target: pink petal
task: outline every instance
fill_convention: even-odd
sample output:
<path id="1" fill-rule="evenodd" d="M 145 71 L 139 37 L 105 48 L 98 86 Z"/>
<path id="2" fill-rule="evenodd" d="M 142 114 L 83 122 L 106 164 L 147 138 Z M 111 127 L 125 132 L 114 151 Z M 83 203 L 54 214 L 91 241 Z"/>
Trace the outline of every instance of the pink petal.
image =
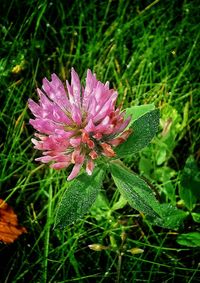
<path id="1" fill-rule="evenodd" d="M 33 147 L 39 150 L 43 150 L 43 142 L 37 140 L 33 138 L 31 140 L 34 145 L 36 145 Z"/>
<path id="2" fill-rule="evenodd" d="M 128 125 L 130 123 L 131 117 L 128 117 L 121 125 L 117 125 L 115 128 L 113 133 L 116 134 L 124 131 L 124 130 Z"/>
<path id="3" fill-rule="evenodd" d="M 72 106 L 72 115 L 71 113 L 73 121 L 78 125 L 80 125 L 82 121 L 82 115 L 79 107 L 77 107 L 74 103 Z"/>
<path id="4" fill-rule="evenodd" d="M 87 142 L 87 144 L 90 149 L 94 149 L 95 145 L 95 144 L 90 138 Z"/>
<path id="5" fill-rule="evenodd" d="M 111 127 L 108 127 L 113 125 L 110 124 L 110 120 L 109 116 L 105 116 L 105 118 L 97 125 L 95 131 L 96 129 L 96 133 L 97 132 L 105 133 L 106 134 L 108 129 Z"/>
<path id="6" fill-rule="evenodd" d="M 92 119 L 91 118 L 88 122 L 88 123 L 85 128 L 85 129 L 87 132 L 91 132 L 96 131 L 96 128 L 94 124 L 93 123 Z"/>
<path id="7" fill-rule="evenodd" d="M 82 105 L 83 109 L 87 109 L 88 107 L 90 98 L 93 91 L 96 87 L 98 82 L 96 78 L 96 75 L 92 73 L 90 69 L 87 70 L 86 84 L 85 88 L 83 92 L 83 96 Z"/>
<path id="8" fill-rule="evenodd" d="M 49 156 L 41 156 L 43 157 L 36 158 L 35 161 L 39 161 L 43 163 L 48 163 L 53 160 L 53 157 Z"/>
<path id="9" fill-rule="evenodd" d="M 91 98 L 89 102 L 88 109 L 86 110 L 88 114 L 88 118 L 93 117 L 95 116 L 96 112 L 96 108 L 98 104 L 97 103 L 95 96 L 91 97 Z"/>
<path id="10" fill-rule="evenodd" d="M 82 133 L 81 140 L 83 143 L 87 144 L 90 149 L 92 149 L 96 146 L 95 145 L 94 141 L 91 140 L 88 134 L 88 133 L 83 131 Z"/>
<path id="11" fill-rule="evenodd" d="M 31 99 L 28 99 L 28 106 L 31 111 L 32 112 L 34 116 L 39 117 L 41 117 L 42 113 L 42 110 L 40 106 L 35 102 Z"/>
<path id="12" fill-rule="evenodd" d="M 66 83 L 69 99 L 70 105 L 75 104 L 75 102 L 73 93 L 73 89 L 71 85 L 70 85 L 68 81 L 66 81 Z"/>
<path id="13" fill-rule="evenodd" d="M 115 153 L 110 145 L 106 143 L 101 143 L 101 146 L 103 150 L 103 154 L 106 156 L 110 157 L 114 157 L 115 155 Z"/>
<path id="14" fill-rule="evenodd" d="M 34 135 L 42 141 L 46 140 L 48 137 L 48 136 L 38 133 L 34 133 Z"/>
<path id="15" fill-rule="evenodd" d="M 58 136 L 62 137 L 63 139 L 67 139 L 74 135 L 74 131 L 70 130 L 71 131 L 66 131 L 62 129 L 55 129 L 55 134 Z"/>
<path id="16" fill-rule="evenodd" d="M 102 107 L 99 111 L 96 111 L 96 115 L 93 117 L 93 121 L 96 122 L 97 122 L 107 115 L 108 115 L 112 112 L 114 108 L 113 103 L 113 101 L 112 96 Z M 115 98 L 117 97 L 117 93 L 113 93 L 115 94 Z"/>
<path id="17" fill-rule="evenodd" d="M 92 136 L 96 139 L 99 140 L 101 140 L 103 136 L 102 133 L 98 133 L 100 132 L 96 133 L 95 135 Z"/>
<path id="18" fill-rule="evenodd" d="M 127 140 L 127 139 L 131 133 L 132 131 L 133 130 L 129 129 L 125 131 L 121 134 L 121 135 L 114 139 L 108 141 L 108 143 L 115 147 Z"/>
<path id="19" fill-rule="evenodd" d="M 39 103 L 41 105 L 39 105 L 29 98 L 28 103 L 29 108 L 34 115 L 35 117 L 40 118 L 48 119 L 58 122 L 64 123 L 71 124 L 71 121 L 58 105 L 48 99 L 44 93 L 39 89 L 37 89 L 38 94 L 40 98 Z"/>
<path id="20" fill-rule="evenodd" d="M 70 140 L 70 144 L 74 147 L 80 146 L 81 140 L 81 138 L 79 137 L 75 138 L 71 138 Z"/>
<path id="21" fill-rule="evenodd" d="M 86 171 L 88 175 L 92 175 L 92 173 L 94 169 L 95 165 L 92 159 L 89 159 L 86 164 Z"/>
<path id="22" fill-rule="evenodd" d="M 38 131 L 45 134 L 50 134 L 54 133 L 57 128 L 62 128 L 62 125 L 55 124 L 54 122 L 48 119 L 42 119 L 36 118 L 35 120 L 31 119 L 29 121 L 30 124 Z"/>
<path id="23" fill-rule="evenodd" d="M 52 74 L 51 78 L 52 80 L 53 81 L 49 81 L 45 78 L 43 79 L 43 83 L 42 87 L 47 95 L 58 105 L 62 108 L 64 107 L 64 108 L 68 109 L 70 106 L 64 87 L 61 81 L 57 76 L 56 74 Z"/>
<path id="24" fill-rule="evenodd" d="M 82 166 L 82 164 L 75 164 L 70 174 L 67 179 L 69 181 L 75 178 L 78 174 L 79 173 Z"/>
<path id="25" fill-rule="evenodd" d="M 80 149 L 75 149 L 73 153 L 72 152 L 71 162 L 75 164 L 83 164 L 85 156 L 84 155 L 80 153 Z"/>
<path id="26" fill-rule="evenodd" d="M 50 167 L 55 169 L 58 170 L 65 168 L 67 168 L 70 164 L 70 162 L 56 162 L 58 163 L 51 164 Z"/>
<path id="27" fill-rule="evenodd" d="M 74 100 L 75 104 L 80 108 L 81 104 L 80 97 L 81 86 L 79 77 L 77 73 L 75 72 L 74 68 L 72 68 L 71 73 L 71 86 L 73 90 Z"/>
<path id="28" fill-rule="evenodd" d="M 89 155 L 93 160 L 98 158 L 98 155 L 96 151 L 94 150 L 92 150 L 89 154 Z"/>

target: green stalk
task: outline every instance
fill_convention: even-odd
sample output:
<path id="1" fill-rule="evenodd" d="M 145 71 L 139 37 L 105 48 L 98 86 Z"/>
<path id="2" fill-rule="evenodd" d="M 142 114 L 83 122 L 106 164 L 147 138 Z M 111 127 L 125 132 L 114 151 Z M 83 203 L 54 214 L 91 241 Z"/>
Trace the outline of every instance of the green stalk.
<path id="1" fill-rule="evenodd" d="M 48 266 L 48 260 L 49 248 L 50 230 L 51 224 L 52 206 L 52 185 L 50 182 L 49 191 L 48 205 L 47 214 L 47 220 L 45 229 L 46 233 L 45 233 L 44 250 L 44 254 L 43 271 L 44 269 L 43 276 L 43 282 L 47 282 Z"/>

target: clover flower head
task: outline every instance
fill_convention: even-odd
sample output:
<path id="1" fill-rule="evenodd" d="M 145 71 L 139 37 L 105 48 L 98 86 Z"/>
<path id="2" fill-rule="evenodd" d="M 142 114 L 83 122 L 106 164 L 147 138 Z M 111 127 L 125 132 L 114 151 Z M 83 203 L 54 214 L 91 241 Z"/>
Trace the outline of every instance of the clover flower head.
<path id="1" fill-rule="evenodd" d="M 71 74 L 71 84 L 66 80 L 66 88 L 56 74 L 51 74 L 51 82 L 44 78 L 43 81 L 42 90 L 38 88 L 37 92 L 39 96 L 39 103 L 34 102 L 31 98 L 28 102 L 29 108 L 35 117 L 35 119 L 30 119 L 30 123 L 37 132 L 35 134 L 36 139 L 32 139 L 35 148 L 42 151 L 42 156 L 35 160 L 44 163 L 51 163 L 51 167 L 55 169 L 61 169 L 73 164 L 73 168 L 67 179 L 71 180 L 77 176 L 82 166 L 84 166 L 88 175 L 92 174 L 95 165 L 95 161 L 99 156 L 103 155 L 110 158 L 115 156 L 114 148 L 126 140 L 132 130 L 125 130 L 130 122 L 130 118 L 125 119 L 125 113 L 115 106 L 118 93 L 114 90 L 109 88 L 109 83 L 104 84 L 96 79 L 96 76 L 88 68 L 85 87 L 81 86 L 80 80 L 78 75 L 72 67 Z"/>

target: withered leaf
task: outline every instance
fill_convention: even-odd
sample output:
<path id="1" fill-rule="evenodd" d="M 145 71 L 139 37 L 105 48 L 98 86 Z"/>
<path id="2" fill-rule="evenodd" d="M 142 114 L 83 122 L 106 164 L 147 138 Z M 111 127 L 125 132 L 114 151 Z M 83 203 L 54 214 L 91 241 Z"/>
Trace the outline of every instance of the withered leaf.
<path id="1" fill-rule="evenodd" d="M 27 232 L 26 228 L 19 225 L 17 216 L 14 212 L 14 211 L 4 200 L 0 199 L 0 242 L 7 243 L 12 243 L 22 234 Z"/>

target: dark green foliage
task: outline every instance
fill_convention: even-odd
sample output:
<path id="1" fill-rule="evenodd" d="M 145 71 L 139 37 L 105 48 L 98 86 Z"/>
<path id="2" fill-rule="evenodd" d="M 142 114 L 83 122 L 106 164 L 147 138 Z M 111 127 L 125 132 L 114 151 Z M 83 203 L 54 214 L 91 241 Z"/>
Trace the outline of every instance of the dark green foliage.
<path id="1" fill-rule="evenodd" d="M 192 233 L 183 234 L 179 235 L 177 239 L 178 244 L 185 246 L 192 247 L 200 247 L 200 233 L 198 232 L 190 232 Z"/>
<path id="2" fill-rule="evenodd" d="M 158 109 L 154 109 L 156 110 L 149 111 L 143 115 L 133 122 L 130 128 L 131 128 L 133 132 L 125 142 L 117 147 L 116 152 L 119 157 L 123 157 L 127 155 L 131 155 L 138 152 L 139 151 L 148 145 L 155 135 L 158 130 L 158 129 L 160 114 Z"/>
<path id="3" fill-rule="evenodd" d="M 89 176 L 85 173 L 82 174 L 75 179 L 71 183 L 60 199 L 56 215 L 55 225 L 63 228 L 75 221 L 81 217 L 86 213 L 87 213 L 90 208 L 95 201 L 102 185 L 103 177 L 104 176 L 103 171 L 97 168 L 93 173 L 92 176 Z"/>
<path id="4" fill-rule="evenodd" d="M 191 155 L 187 160 L 185 166 L 182 171 L 180 177 L 180 184 L 179 193 L 180 197 L 185 203 L 186 207 L 190 210 L 191 210 L 195 207 L 197 200 L 200 200 L 200 172 L 194 159 Z"/>
<path id="5" fill-rule="evenodd" d="M 124 168 L 120 163 L 116 163 L 112 162 L 110 165 L 112 176 L 116 185 L 120 192 L 129 203 L 132 207 L 148 215 L 150 215 L 154 217 L 159 217 L 159 204 L 156 199 L 150 187 L 137 175 L 129 171 L 128 168 Z"/>

